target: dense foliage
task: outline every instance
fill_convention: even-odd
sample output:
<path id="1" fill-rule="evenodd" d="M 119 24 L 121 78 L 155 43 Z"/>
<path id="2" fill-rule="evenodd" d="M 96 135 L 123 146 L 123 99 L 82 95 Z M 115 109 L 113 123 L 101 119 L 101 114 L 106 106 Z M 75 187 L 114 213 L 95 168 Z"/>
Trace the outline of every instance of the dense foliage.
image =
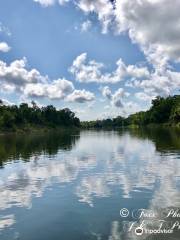
<path id="1" fill-rule="evenodd" d="M 80 120 L 76 117 L 74 113 L 67 108 L 61 110 L 57 110 L 56 108 L 51 105 L 44 107 L 38 107 L 34 101 L 31 108 L 27 103 L 23 103 L 18 106 L 15 105 L 9 106 L 4 105 L 0 99 L 0 130 L 15 130 L 21 128 L 42 127 L 79 127 L 81 126 L 87 128 L 106 128 L 119 127 L 131 125 L 139 125 L 158 124 L 162 124 L 167 123 L 170 125 L 176 125 L 180 126 L 180 95 L 176 95 L 174 96 L 170 96 L 166 98 L 158 97 L 152 101 L 152 106 L 148 111 L 144 112 L 140 112 L 133 114 L 126 118 L 119 116 L 115 118 L 111 119 L 100 120 L 85 122 L 80 123 Z"/>
<path id="2" fill-rule="evenodd" d="M 32 107 L 28 106 L 28 104 L 24 103 L 20 104 L 20 106 L 13 105 L 11 106 L 5 106 L 1 100 L 0 101 L 0 129 L 13 129 L 25 127 L 28 128 L 32 126 L 49 127 L 57 127 L 62 126 L 67 127 L 72 126 L 79 127 L 80 125 L 80 121 L 77 117 L 76 118 L 74 113 L 67 108 L 60 110 L 56 110 L 56 108 L 51 105 L 44 107 L 41 108 L 37 106 L 35 102 L 32 102 Z"/>
<path id="3" fill-rule="evenodd" d="M 167 123 L 171 125 L 179 125 L 180 123 L 180 95 L 176 95 L 174 96 L 170 96 L 166 98 L 160 97 L 155 98 L 157 99 L 152 100 L 152 105 L 150 109 L 148 111 L 144 112 L 140 112 L 133 114 L 126 118 L 119 116 L 115 118 L 111 119 L 100 120 L 94 121 L 84 122 L 83 121 L 82 126 L 88 128 L 95 128 L 118 127 L 130 125 L 139 125 L 158 124 L 162 124 Z"/>

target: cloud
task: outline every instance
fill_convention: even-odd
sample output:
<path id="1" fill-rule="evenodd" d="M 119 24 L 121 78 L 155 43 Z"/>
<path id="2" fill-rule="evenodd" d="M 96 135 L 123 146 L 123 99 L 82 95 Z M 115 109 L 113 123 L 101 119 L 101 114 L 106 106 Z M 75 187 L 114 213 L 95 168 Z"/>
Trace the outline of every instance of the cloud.
<path id="1" fill-rule="evenodd" d="M 112 94 L 112 105 L 114 105 L 116 107 L 123 107 L 122 99 L 125 95 L 125 93 L 123 89 L 121 88 L 119 88 L 114 94 L 113 96 Z"/>
<path id="2" fill-rule="evenodd" d="M 14 105 L 14 103 L 9 101 L 10 100 L 4 99 L 0 99 L 2 101 L 3 105 L 10 106 Z"/>
<path id="3" fill-rule="evenodd" d="M 135 93 L 136 98 L 143 101 L 151 101 L 152 97 L 147 94 L 143 92 L 139 92 Z"/>
<path id="4" fill-rule="evenodd" d="M 110 0 L 100 0 L 96 1 L 88 0 L 76 0 L 78 1 L 73 0 L 72 3 L 73 3 L 75 7 L 77 7 L 82 10 L 85 14 L 92 13 L 96 13 L 98 16 L 99 21 L 102 23 L 102 33 L 107 33 L 109 28 L 110 27 L 113 14 L 112 9 L 113 11 L 113 6 Z M 52 6 L 58 2 L 61 5 L 63 5 L 71 1 L 69 0 L 34 0 L 32 1 L 40 3 L 43 7 L 45 7 Z"/>
<path id="5" fill-rule="evenodd" d="M 114 95 L 108 86 L 106 86 L 101 89 L 102 95 L 106 98 L 111 101 L 111 105 L 118 108 L 123 108 L 124 103 L 123 105 L 122 99 L 129 96 L 129 93 L 127 92 L 122 88 L 120 88 L 114 92 Z"/>
<path id="6" fill-rule="evenodd" d="M 0 60 L 0 75 L 1 91 L 7 92 L 11 92 L 15 91 L 21 94 L 25 99 L 29 97 L 32 98 L 48 98 L 52 100 L 55 99 L 65 99 L 70 102 L 76 102 L 81 103 L 93 101 L 95 98 L 94 94 L 88 91 L 84 90 L 76 90 L 72 82 L 67 80 L 63 78 L 60 78 L 56 80 L 52 80 L 47 76 L 43 76 L 38 70 L 34 69 L 28 70 L 27 67 L 27 61 L 24 57 L 23 59 L 14 61 L 8 65 L 4 62 Z"/>
<path id="7" fill-rule="evenodd" d="M 135 102 L 134 101 L 130 101 L 125 103 L 124 104 L 124 110 L 123 108 L 124 112 L 124 115 L 129 116 L 131 114 L 133 114 L 137 112 L 145 110 L 146 109 L 141 108 L 143 107 L 141 106 Z"/>
<path id="8" fill-rule="evenodd" d="M 118 0 L 114 1 L 106 0 L 98 0 L 94 1 L 90 0 L 78 0 L 71 2 L 87 15 L 88 14 L 95 13 L 102 26 L 102 32 L 106 34 L 109 30 L 113 30 L 117 34 L 122 34 L 127 33 L 132 41 L 133 42 L 138 43 L 145 54 L 150 61 L 155 62 L 161 65 L 162 61 L 171 59 L 176 61 L 180 61 L 180 48 L 179 44 L 180 34 L 179 26 L 180 22 L 180 16 L 179 14 L 180 4 L 179 0 L 174 0 L 173 4 L 168 0 L 145 0 L 141 1 L 137 0 L 132 1 L 130 0 Z M 44 6 L 53 5 L 57 0 L 34 0 Z M 70 0 L 59 0 L 61 5 Z M 157 55 L 159 59 L 155 59 Z"/>
<path id="9" fill-rule="evenodd" d="M 151 71 L 146 67 L 135 65 L 127 65 L 120 59 L 117 61 L 115 70 L 111 72 L 104 72 L 105 68 L 104 64 L 96 61 L 87 59 L 87 54 L 83 53 L 75 59 L 70 69 L 71 73 L 75 76 L 76 80 L 80 82 L 87 83 L 93 82 L 100 83 L 117 83 L 123 80 L 128 80 L 125 84 L 125 86 L 132 86 L 143 93 L 135 95 L 136 97 L 142 100 L 146 98 L 146 100 L 152 98 L 156 95 L 167 96 L 180 88 L 180 80 L 179 82 L 180 73 L 172 70 L 172 62 L 180 62 L 180 47 L 179 43 L 180 35 L 180 17 L 179 12 L 180 4 L 179 0 L 174 0 L 173 4 L 168 0 L 133 0 L 118 0 L 114 1 L 106 0 L 99 0 L 95 1 L 89 0 L 77 0 L 72 3 L 87 15 L 92 13 L 96 14 L 98 19 L 102 26 L 102 32 L 105 33 L 111 31 L 118 35 L 127 34 L 133 43 L 137 43 L 151 67 Z"/>
<path id="10" fill-rule="evenodd" d="M 102 93 L 103 97 L 104 97 L 110 100 L 112 99 L 112 93 L 109 87 L 107 86 L 106 86 L 102 88 Z"/>
<path id="11" fill-rule="evenodd" d="M 123 63 L 122 59 L 119 59 L 116 64 L 117 64 L 118 67 L 116 71 L 117 76 L 118 74 L 125 78 L 126 77 L 140 78 L 147 77 L 150 75 L 149 71 L 147 67 L 139 67 L 135 65 L 130 65 L 126 66 L 124 62 Z"/>
<path id="12" fill-rule="evenodd" d="M 56 0 L 33 0 L 34 2 L 38 2 L 39 3 L 44 7 L 46 7 L 51 6 L 55 4 Z"/>
<path id="13" fill-rule="evenodd" d="M 147 68 L 145 67 L 141 67 L 134 65 L 130 65 L 126 66 L 124 62 L 120 58 L 116 63 L 117 67 L 116 70 L 110 73 L 103 73 L 103 68 L 105 68 L 104 64 L 99 62 L 97 62 L 94 60 L 88 60 L 87 57 L 87 53 L 83 53 L 80 55 L 74 60 L 72 65 L 69 70 L 75 77 L 77 81 L 87 83 L 93 82 L 100 83 L 116 83 L 121 81 L 129 77 L 133 78 L 133 77 L 137 78 L 148 77 L 150 74 Z"/>
<path id="14" fill-rule="evenodd" d="M 81 30 L 82 32 L 86 32 L 91 28 L 92 24 L 93 23 L 89 20 L 85 21 L 81 24 Z"/>
<path id="15" fill-rule="evenodd" d="M 155 51 L 160 49 L 162 53 L 171 59 L 178 60 L 180 59 L 180 53 L 179 40 L 180 36 L 179 25 L 180 18 L 178 9 L 180 8 L 180 3 L 178 0 L 174 0 L 173 4 L 167 0 L 152 0 L 154 1 L 147 0 L 141 1 L 137 0 L 133 1 L 127 0 L 117 0 L 116 3 L 115 17 L 116 17 L 117 26 L 116 30 L 120 33 L 124 31 L 128 31 L 130 36 L 132 40 L 138 43 L 144 50 L 150 49 L 153 47 Z"/>
<path id="16" fill-rule="evenodd" d="M 167 0 L 145 0 L 141 1 L 137 0 L 118 0 L 114 1 L 104 0 L 99 0 L 95 1 L 89 0 L 79 0 L 73 3 L 86 14 L 95 13 L 102 26 L 102 32 L 105 33 L 109 30 L 113 30 L 115 34 L 128 34 L 132 42 L 138 44 L 144 53 L 147 60 L 152 66 L 153 68 L 150 73 L 147 67 L 145 67 L 134 65 L 127 65 L 120 59 L 116 62 L 117 67 L 113 72 L 107 73 L 103 71 L 105 67 L 103 63 L 96 62 L 95 60 L 88 60 L 86 52 L 82 54 L 75 59 L 70 69 L 71 73 L 75 76 L 76 80 L 80 82 L 112 83 L 116 83 L 128 78 L 133 78 L 131 85 L 137 88 L 142 89 L 147 96 L 161 95 L 166 96 L 179 87 L 179 73 L 170 70 L 171 66 L 169 62 L 173 61 L 180 62 L 180 48 L 179 44 L 180 34 L 180 18 L 179 13 L 180 3 L 178 0 L 174 0 L 173 4 Z M 84 30 L 88 25 L 84 25 Z"/>
<path id="17" fill-rule="evenodd" d="M 84 12 L 87 14 L 88 13 L 93 13 L 93 12 L 97 14 L 98 16 L 99 21 L 102 23 L 102 33 L 107 33 L 109 27 L 111 23 L 112 13 L 113 15 L 112 9 L 113 11 L 113 6 L 109 0 L 100 0 L 96 1 L 88 0 L 81 0 L 77 2 L 77 6 Z"/>
<path id="18" fill-rule="evenodd" d="M 147 107 L 142 108 L 142 106 L 134 101 L 126 101 L 122 98 L 119 98 L 119 100 L 117 100 L 117 103 L 111 102 L 111 104 L 110 106 L 106 106 L 103 108 L 107 111 L 101 113 L 98 117 L 98 119 L 102 119 L 113 118 L 120 116 L 124 117 L 128 117 L 131 114 L 133 114 L 140 111 L 144 111 L 147 110 Z"/>
<path id="19" fill-rule="evenodd" d="M 67 96 L 66 100 L 70 102 L 76 102 L 81 103 L 90 102 L 95 100 L 95 95 L 92 93 L 83 89 L 84 90 L 75 90 L 74 92 Z"/>
<path id="20" fill-rule="evenodd" d="M 102 0 L 93 1 L 91 0 L 79 0 L 77 5 L 85 14 L 95 12 L 97 16 L 102 25 L 102 30 L 105 34 L 109 30 L 113 30 L 117 34 L 122 34 L 127 33 L 132 41 L 133 42 L 138 43 L 148 59 L 155 64 L 161 65 L 165 61 L 171 60 L 180 61 L 180 48 L 179 44 L 180 34 L 180 30 L 179 26 L 180 22 L 180 17 L 179 12 L 180 4 L 179 0 L 174 0 L 173 3 L 168 0 L 145 0 L 141 1 L 137 0 L 132 1 L 130 0 L 116 0 L 114 4 L 111 3 L 114 1 Z"/>
<path id="21" fill-rule="evenodd" d="M 58 2 L 60 5 L 63 5 L 69 2 L 69 0 L 33 0 L 34 2 L 38 2 L 40 4 L 44 7 L 52 6 L 53 5 Z"/>
<path id="22" fill-rule="evenodd" d="M 26 68 L 27 62 L 26 58 L 24 58 L 20 60 L 16 60 L 12 62 L 8 65 L 5 62 L 1 61 L 0 62 L 0 80 L 2 87 L 7 85 L 7 86 L 15 88 L 17 90 L 22 91 L 26 84 L 31 83 L 46 82 L 47 80 L 47 76 L 43 76 L 35 69 L 29 70 L 29 72 Z"/>
<path id="23" fill-rule="evenodd" d="M 76 80 L 80 82 L 97 82 L 101 81 L 101 70 L 103 66 L 103 64 L 102 63 L 98 63 L 94 61 L 86 62 L 87 58 L 87 53 L 82 53 L 84 54 L 79 55 L 73 62 L 72 66 L 70 68 L 70 72 L 75 75 Z"/>
<path id="24" fill-rule="evenodd" d="M 62 5 L 63 5 L 69 2 L 71 0 L 58 0 L 59 4 Z"/>
<path id="25" fill-rule="evenodd" d="M 43 83 L 27 84 L 24 90 L 25 95 L 32 97 L 46 97 L 50 99 L 62 99 L 64 98 L 70 93 L 74 90 L 74 86 L 73 86 L 72 82 L 69 81 L 64 79 L 57 79 L 59 80 L 55 80 L 50 83 L 46 83 L 46 84 Z"/>
<path id="26" fill-rule="evenodd" d="M 130 85 L 136 88 L 138 88 L 143 89 L 145 94 L 152 98 L 155 96 L 159 95 L 162 96 L 166 96 L 170 95 L 173 91 L 178 90 L 180 87 L 180 74 L 179 72 L 175 72 L 168 70 L 167 70 L 162 74 L 164 75 L 161 75 L 156 72 L 152 73 L 149 79 L 139 80 L 132 80 Z"/>
<path id="27" fill-rule="evenodd" d="M 6 52 L 10 51 L 11 48 L 9 46 L 6 42 L 0 42 L 0 51 L 2 52 Z"/>

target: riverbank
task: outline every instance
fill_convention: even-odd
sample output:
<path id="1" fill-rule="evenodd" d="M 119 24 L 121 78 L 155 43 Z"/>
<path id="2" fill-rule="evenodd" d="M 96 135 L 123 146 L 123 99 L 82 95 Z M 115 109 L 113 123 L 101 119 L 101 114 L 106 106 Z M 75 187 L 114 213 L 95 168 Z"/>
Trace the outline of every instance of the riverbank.
<path id="1" fill-rule="evenodd" d="M 81 129 L 89 129 L 87 130 L 92 129 L 98 130 L 102 129 L 104 130 L 108 129 L 106 130 L 124 129 L 132 129 L 149 128 L 156 128 L 173 129 L 179 129 L 180 131 L 180 123 L 174 124 L 170 123 L 156 124 L 155 124 L 151 123 L 153 124 L 144 125 L 140 125 L 132 124 L 128 125 L 114 126 L 82 126 Z"/>
<path id="2" fill-rule="evenodd" d="M 22 127 L 12 128 L 0 129 L 0 134 L 11 134 L 15 133 L 18 134 L 37 133 L 46 133 L 52 131 L 62 132 L 66 131 L 85 130 L 89 130 L 93 129 L 98 130 L 109 130 L 128 129 L 132 129 L 151 128 L 157 128 L 172 129 L 176 129 L 180 130 L 180 123 L 174 124 L 170 123 L 156 124 L 151 123 L 153 124 L 143 125 L 139 125 L 133 124 L 122 126 L 88 126 L 90 127 L 82 125 L 80 127 L 70 126 L 43 126 L 37 125 L 39 126 L 28 125 L 20 126 Z"/>
<path id="3" fill-rule="evenodd" d="M 0 135 L 9 134 L 31 134 L 36 133 L 40 134 L 47 133 L 53 131 L 60 132 L 79 131 L 80 129 L 80 128 L 72 126 L 71 127 L 63 126 L 52 126 L 54 127 L 48 126 L 22 126 L 22 127 L 10 129 L 0 129 Z"/>

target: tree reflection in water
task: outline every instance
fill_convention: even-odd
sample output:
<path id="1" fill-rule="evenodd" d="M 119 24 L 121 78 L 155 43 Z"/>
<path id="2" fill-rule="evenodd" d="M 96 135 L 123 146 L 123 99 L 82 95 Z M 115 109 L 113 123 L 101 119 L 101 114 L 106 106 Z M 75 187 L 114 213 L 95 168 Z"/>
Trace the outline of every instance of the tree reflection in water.
<path id="1" fill-rule="evenodd" d="M 0 237 L 3 236 L 5 240 L 10 238 L 4 236 L 5 229 L 10 235 L 12 227 L 19 230 L 19 239 L 24 239 L 20 235 L 25 234 L 26 238 L 32 234 L 35 226 L 44 226 L 41 232 L 42 237 L 37 240 L 47 239 L 48 232 L 54 229 L 57 234 L 54 238 L 55 240 L 62 236 L 62 240 L 71 239 L 129 240 L 138 238 L 133 231 L 125 233 L 122 220 L 119 215 L 119 210 L 124 207 L 132 209 L 144 208 L 155 212 L 158 220 L 168 208 L 180 208 L 179 178 L 180 174 L 180 153 L 178 132 L 172 130 L 154 129 L 139 129 L 129 130 L 125 129 L 122 131 L 87 131 L 64 133 L 53 132 L 42 135 L 32 135 L 0 136 L 0 149 L 1 163 L 3 167 L 0 171 Z M 29 232 L 25 232 L 22 226 L 18 223 L 20 219 L 25 217 L 24 213 L 17 209 L 29 209 L 31 215 L 30 222 L 28 226 Z M 163 239 L 161 235 L 155 236 L 144 235 L 139 239 Z M 127 224 L 131 224 L 133 219 L 127 218 Z M 171 236 L 177 239 L 178 232 Z M 54 225 L 55 220 L 62 224 Z M 33 199 L 38 199 L 39 205 Z M 36 215 L 41 211 L 41 217 Z M 140 224 L 143 219 L 136 222 Z"/>

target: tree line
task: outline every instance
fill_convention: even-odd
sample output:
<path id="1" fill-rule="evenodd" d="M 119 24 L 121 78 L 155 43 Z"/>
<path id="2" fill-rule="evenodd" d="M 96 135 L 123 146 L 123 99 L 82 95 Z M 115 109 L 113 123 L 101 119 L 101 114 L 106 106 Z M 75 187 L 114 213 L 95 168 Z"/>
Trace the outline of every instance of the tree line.
<path id="1" fill-rule="evenodd" d="M 79 118 L 76 117 L 74 112 L 73 112 L 67 108 L 59 110 L 57 110 L 54 106 L 50 105 L 43 107 L 38 107 L 36 103 L 32 101 L 32 106 L 30 106 L 26 103 L 22 103 L 18 106 L 15 105 L 9 106 L 4 105 L 2 100 L 0 100 L 0 129 L 3 130 L 15 130 L 19 128 L 43 127 L 57 127 L 61 126 L 66 127 L 80 127 L 80 122 Z"/>
<path id="2" fill-rule="evenodd" d="M 147 111 L 143 111 L 132 114 L 126 118 L 119 116 L 115 118 L 110 118 L 102 120 L 90 121 L 82 122 L 81 125 L 85 128 L 96 128 L 119 127 L 133 125 L 139 126 L 143 126 L 151 124 L 164 124 L 180 126 L 180 95 L 177 95 L 173 96 L 169 96 L 165 98 L 159 96 L 155 98 L 152 102 L 151 108 Z"/>
<path id="3" fill-rule="evenodd" d="M 147 111 L 143 111 L 132 114 L 126 118 L 119 116 L 115 118 L 111 118 L 102 120 L 80 122 L 79 118 L 76 117 L 74 112 L 67 108 L 59 110 L 57 110 L 54 106 L 50 105 L 43 107 L 38 107 L 36 103 L 32 100 L 32 106 L 30 106 L 26 103 L 22 103 L 18 106 L 15 105 L 9 106 L 4 105 L 2 100 L 0 100 L 0 130 L 15 130 L 20 128 L 24 128 L 28 129 L 32 127 L 62 127 L 103 128 L 110 128 L 126 126 L 133 125 L 139 126 L 143 126 L 151 124 L 164 124 L 175 125 L 180 126 L 180 95 L 176 95 L 174 96 L 170 96 L 165 98 L 161 97 L 156 97 L 152 102 L 152 107 Z"/>

